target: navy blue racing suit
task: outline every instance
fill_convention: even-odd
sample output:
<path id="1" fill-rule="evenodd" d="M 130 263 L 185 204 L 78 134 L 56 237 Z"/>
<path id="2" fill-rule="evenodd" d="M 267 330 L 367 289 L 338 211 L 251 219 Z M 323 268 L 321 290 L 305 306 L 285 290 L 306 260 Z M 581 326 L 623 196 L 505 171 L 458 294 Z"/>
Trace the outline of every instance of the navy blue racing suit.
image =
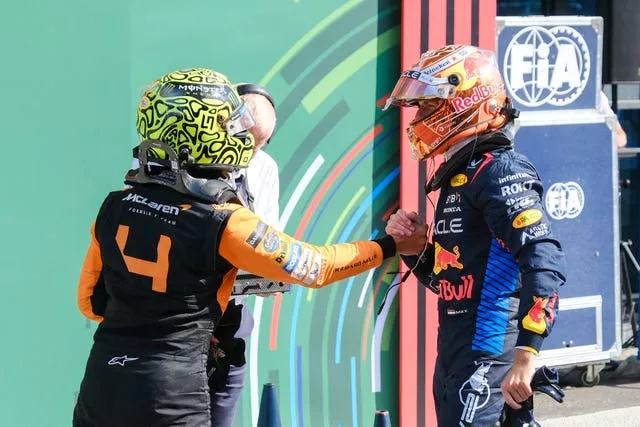
<path id="1" fill-rule="evenodd" d="M 409 268 L 418 263 L 414 272 L 421 283 L 439 293 L 438 355 L 434 374 L 434 395 L 439 426 L 492 426 L 499 419 L 504 403 L 500 387 L 511 366 L 516 347 L 526 348 L 535 353 L 540 349 L 543 339 L 551 331 L 558 309 L 558 288 L 565 282 L 565 259 L 559 242 L 553 234 L 541 201 L 543 190 L 541 180 L 534 166 L 523 156 L 506 147 L 482 152 L 480 144 L 474 155 L 468 155 L 457 169 L 452 170 L 443 182 L 434 218 L 433 244 L 419 262 L 416 257 L 404 257 Z"/>

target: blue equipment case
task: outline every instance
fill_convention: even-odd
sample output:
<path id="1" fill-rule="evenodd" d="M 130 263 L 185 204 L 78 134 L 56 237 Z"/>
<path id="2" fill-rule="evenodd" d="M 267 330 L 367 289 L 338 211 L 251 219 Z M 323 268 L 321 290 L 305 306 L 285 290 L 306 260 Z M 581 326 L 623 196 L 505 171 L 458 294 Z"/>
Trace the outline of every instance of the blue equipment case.
<path id="1" fill-rule="evenodd" d="M 618 162 L 615 144 L 615 131 L 616 117 L 587 112 L 579 114 L 530 112 L 523 114 L 515 140 L 516 149 L 529 158 L 539 171 L 545 187 L 544 203 L 551 220 L 553 230 L 559 238 L 566 254 L 568 267 L 567 282 L 560 290 L 559 315 L 552 333 L 545 341 L 538 361 L 538 365 L 559 366 L 602 364 L 621 353 L 621 314 L 619 252 Z"/>

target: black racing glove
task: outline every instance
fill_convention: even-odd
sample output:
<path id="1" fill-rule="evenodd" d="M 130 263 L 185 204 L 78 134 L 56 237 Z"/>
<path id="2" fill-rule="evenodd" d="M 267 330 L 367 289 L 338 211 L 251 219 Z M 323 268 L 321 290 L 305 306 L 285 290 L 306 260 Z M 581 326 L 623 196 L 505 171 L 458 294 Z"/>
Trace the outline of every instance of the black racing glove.
<path id="1" fill-rule="evenodd" d="M 533 408 L 533 395 L 525 401 L 520 403 L 522 408 L 515 410 L 505 403 L 501 417 L 497 426 L 502 427 L 520 427 L 524 426 L 533 427 L 540 427 L 541 425 L 534 419 Z M 544 366 L 535 371 L 531 384 L 533 391 L 537 391 L 546 394 L 558 402 L 562 404 L 565 394 L 559 386 L 559 375 L 556 369 Z"/>

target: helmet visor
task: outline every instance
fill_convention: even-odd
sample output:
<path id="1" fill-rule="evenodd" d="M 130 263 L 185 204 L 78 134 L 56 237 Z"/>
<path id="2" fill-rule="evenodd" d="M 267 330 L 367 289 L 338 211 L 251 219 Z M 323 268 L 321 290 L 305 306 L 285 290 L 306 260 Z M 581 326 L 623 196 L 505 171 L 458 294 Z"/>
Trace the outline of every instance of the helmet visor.
<path id="1" fill-rule="evenodd" d="M 214 104 L 221 103 L 227 103 L 230 107 L 232 112 L 230 117 L 224 121 L 224 125 L 227 132 L 232 136 L 234 136 L 249 129 L 255 125 L 255 121 L 243 101 L 234 88 L 225 84 L 210 84 L 180 83 L 178 84 L 168 85 L 161 87 L 161 95 L 165 97 L 183 97 L 188 96 L 200 99 L 207 104 L 207 100 L 212 100 Z"/>
<path id="2" fill-rule="evenodd" d="M 414 106 L 418 104 L 418 101 L 436 98 L 441 99 L 447 99 L 454 96 L 456 87 L 449 83 L 448 77 L 439 78 L 414 70 L 410 70 L 402 74 L 386 103 L 385 109 L 391 105 L 406 106 Z"/>
<path id="3" fill-rule="evenodd" d="M 253 117 L 248 109 L 244 103 L 239 108 L 234 111 L 232 116 L 226 121 L 225 126 L 227 131 L 230 135 L 234 136 L 240 133 L 248 130 L 255 125 L 255 121 Z"/>

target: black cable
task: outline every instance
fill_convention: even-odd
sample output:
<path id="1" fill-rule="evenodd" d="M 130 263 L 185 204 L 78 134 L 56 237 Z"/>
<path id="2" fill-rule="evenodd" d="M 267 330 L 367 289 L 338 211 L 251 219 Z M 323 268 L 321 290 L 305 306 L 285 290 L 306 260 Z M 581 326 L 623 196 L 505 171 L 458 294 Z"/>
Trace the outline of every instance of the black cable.
<path id="1" fill-rule="evenodd" d="M 389 293 L 391 289 L 400 285 L 407 280 L 410 274 L 413 270 L 414 269 L 410 269 L 405 272 L 402 277 L 400 281 L 400 282 L 391 285 L 386 291 L 380 306 L 377 312 L 378 317 L 379 316 L 383 309 L 387 299 Z"/>

